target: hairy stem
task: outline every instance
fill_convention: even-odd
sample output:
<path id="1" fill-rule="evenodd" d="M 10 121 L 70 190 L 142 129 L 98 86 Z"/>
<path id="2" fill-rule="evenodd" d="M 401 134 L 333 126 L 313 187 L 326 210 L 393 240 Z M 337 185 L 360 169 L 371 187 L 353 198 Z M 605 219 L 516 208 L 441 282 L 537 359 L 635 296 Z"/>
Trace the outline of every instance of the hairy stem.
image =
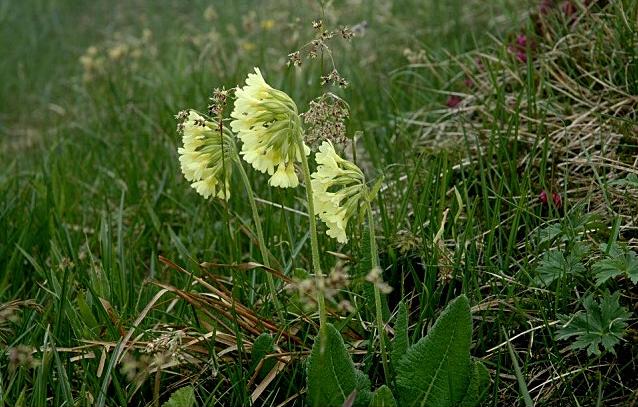
<path id="1" fill-rule="evenodd" d="M 241 161 L 237 159 L 237 164 L 243 182 L 245 187 L 252 212 L 253 220 L 255 227 L 263 264 L 266 268 L 270 269 L 269 254 L 266 246 L 260 219 L 255 200 L 253 191 L 248 177 Z M 270 270 L 266 270 L 267 283 L 280 321 L 284 322 L 284 316 L 283 311 L 278 299 L 273 277 Z"/>
<path id="2" fill-rule="evenodd" d="M 297 139 L 297 145 L 301 156 L 304 181 L 306 192 L 307 205 L 309 218 L 312 259 L 313 268 L 317 281 L 317 300 L 319 309 L 320 323 L 321 327 L 325 326 L 327 319 L 324 294 L 323 291 L 323 275 L 321 269 L 319 254 L 319 248 L 317 234 L 316 221 L 314 207 L 313 194 L 309 167 L 307 158 L 304 153 L 303 132 L 299 132 Z"/>
<path id="3" fill-rule="evenodd" d="M 383 367 L 384 373 L 386 380 L 390 380 L 387 352 L 385 345 L 385 340 L 384 336 L 385 330 L 385 324 L 383 320 L 381 297 L 379 286 L 374 282 L 374 294 L 376 317 L 377 328 L 379 335 L 379 341 Z M 371 203 L 366 198 L 366 207 L 368 222 L 370 246 L 371 264 L 373 270 L 379 268 L 378 253 L 375 237 L 375 226 Z"/>

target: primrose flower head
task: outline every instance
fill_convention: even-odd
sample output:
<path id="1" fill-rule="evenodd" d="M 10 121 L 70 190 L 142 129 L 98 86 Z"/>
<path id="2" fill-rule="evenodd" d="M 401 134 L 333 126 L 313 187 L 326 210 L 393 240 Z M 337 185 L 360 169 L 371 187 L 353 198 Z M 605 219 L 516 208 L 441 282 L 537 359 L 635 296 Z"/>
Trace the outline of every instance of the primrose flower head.
<path id="1" fill-rule="evenodd" d="M 291 187 L 296 187 L 299 183 L 294 166 L 294 161 L 301 161 L 301 154 L 309 155 L 310 150 L 304 143 L 303 151 L 299 151 L 297 140 L 301 135 L 302 129 L 297 107 L 294 102 L 287 94 L 268 85 L 263 78 L 259 69 L 255 67 L 255 73 L 248 74 L 245 87 L 236 89 L 236 98 L 231 116 L 234 120 L 231 123 L 231 127 L 242 143 L 241 156 L 258 171 L 271 175 L 270 185 L 284 188 Z"/>
<path id="2" fill-rule="evenodd" d="M 348 220 L 358 211 L 360 201 L 367 199 L 367 189 L 363 172 L 353 163 L 340 157 L 336 152 L 331 142 L 325 140 L 314 157 L 318 165 L 316 172 L 311 175 L 312 179 L 311 183 L 313 191 L 314 211 L 327 226 L 327 235 L 336 239 L 341 243 L 347 243 L 348 239 L 346 232 Z"/>
<path id="3" fill-rule="evenodd" d="M 230 196 L 229 183 L 234 152 L 234 145 L 232 137 L 227 130 L 220 133 L 219 128 L 215 123 L 208 121 L 193 110 L 184 113 L 184 122 L 178 125 L 182 132 L 183 147 L 178 149 L 180 165 L 186 179 L 191 182 L 191 186 L 201 195 L 205 198 L 214 197 L 227 200 Z"/>

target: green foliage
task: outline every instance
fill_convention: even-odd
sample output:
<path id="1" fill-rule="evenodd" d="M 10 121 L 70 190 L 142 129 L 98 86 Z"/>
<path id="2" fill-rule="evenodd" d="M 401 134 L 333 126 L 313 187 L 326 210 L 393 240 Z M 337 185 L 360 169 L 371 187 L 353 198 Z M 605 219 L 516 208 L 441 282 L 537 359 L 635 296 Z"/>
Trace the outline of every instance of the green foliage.
<path id="1" fill-rule="evenodd" d="M 568 254 L 560 250 L 555 250 L 545 253 L 536 270 L 537 274 L 535 281 L 536 286 L 550 286 L 553 282 L 566 276 L 576 276 L 584 274 L 585 268 L 582 262 L 584 257 L 588 252 L 588 247 L 580 242 L 576 242 Z"/>
<path id="2" fill-rule="evenodd" d="M 363 407 L 368 406 L 372 399 L 373 395 L 371 391 L 371 382 L 368 376 L 363 372 L 359 370 L 355 370 L 356 380 L 356 387 L 355 385 L 356 396 L 353 405 Z"/>
<path id="3" fill-rule="evenodd" d="M 394 328 L 394 338 L 392 342 L 391 362 L 395 372 L 398 368 L 399 362 L 407 351 L 409 346 L 408 325 L 408 312 L 405 304 L 403 301 L 399 303 L 399 307 L 396 318 L 396 322 Z"/>
<path id="4" fill-rule="evenodd" d="M 571 349 L 587 349 L 588 355 L 601 355 L 601 345 L 604 350 L 615 354 L 614 346 L 620 342 L 627 326 L 627 321 L 631 314 L 623 307 L 619 305 L 620 292 L 611 295 L 607 293 L 598 301 L 594 300 L 593 295 L 586 296 L 583 301 L 584 311 L 580 311 L 571 316 L 561 315 L 561 327 L 558 331 L 558 340 L 564 340 L 576 337 L 571 345 Z"/>
<path id="5" fill-rule="evenodd" d="M 426 336 L 410 347 L 398 366 L 396 379 L 400 405 L 405 406 L 428 405 L 442 407 L 456 405 L 462 401 L 470 383 L 472 368 L 470 357 L 470 351 L 472 328 L 470 309 L 468 298 L 463 295 L 452 301 L 442 313 Z"/>
<path id="6" fill-rule="evenodd" d="M 353 391 L 357 390 L 357 398 L 354 405 L 365 405 L 363 401 L 367 398 L 369 401 L 369 380 L 362 372 L 357 372 L 339 331 L 331 324 L 327 323 L 322 329 L 312 348 L 307 364 L 308 403 L 312 406 L 319 407 L 341 406 Z"/>
<path id="7" fill-rule="evenodd" d="M 615 243 L 614 247 L 610 248 L 608 257 L 597 262 L 591 267 L 595 273 L 596 281 L 596 285 L 600 286 L 610 279 L 622 276 L 630 279 L 633 284 L 638 284 L 638 256 L 635 252 L 625 248 L 621 248 Z"/>
<path id="8" fill-rule="evenodd" d="M 459 405 L 461 407 L 472 407 L 479 406 L 482 401 L 483 401 L 489 390 L 490 379 L 489 372 L 483 363 L 479 361 L 474 361 L 472 364 L 472 368 L 469 386 L 465 395 Z"/>
<path id="9" fill-rule="evenodd" d="M 600 226 L 600 217 L 592 213 L 583 213 L 583 208 L 579 206 L 570 211 L 560 223 L 554 223 L 545 227 L 540 230 L 538 242 L 541 247 L 546 247 L 555 241 L 566 242 L 570 243 L 580 241 L 586 231 L 593 230 L 597 230 Z"/>
<path id="10" fill-rule="evenodd" d="M 638 175 L 634 173 L 630 173 L 623 179 L 616 180 L 611 182 L 610 184 L 620 186 L 625 186 L 634 189 L 638 189 Z"/>
<path id="11" fill-rule="evenodd" d="M 194 407 L 196 403 L 195 395 L 194 390 L 192 386 L 186 386 L 174 391 L 168 401 L 163 404 L 162 407 Z"/>
<path id="12" fill-rule="evenodd" d="M 261 360 L 267 355 L 273 352 L 274 348 L 274 341 L 271 335 L 264 333 L 257 337 L 254 342 L 251 353 L 251 369 L 256 369 Z M 270 358 L 265 360 L 261 368 L 260 373 L 261 377 L 265 376 L 275 365 L 275 358 Z"/>
<path id="13" fill-rule="evenodd" d="M 397 407 L 396 401 L 390 389 L 387 385 L 383 385 L 376 390 L 373 395 L 369 407 Z"/>

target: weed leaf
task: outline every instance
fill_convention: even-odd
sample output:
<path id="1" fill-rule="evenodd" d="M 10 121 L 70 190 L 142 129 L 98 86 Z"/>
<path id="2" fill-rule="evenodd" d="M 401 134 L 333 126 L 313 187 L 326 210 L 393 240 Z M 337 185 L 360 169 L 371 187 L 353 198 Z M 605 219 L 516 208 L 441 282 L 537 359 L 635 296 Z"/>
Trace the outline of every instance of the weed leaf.
<path id="1" fill-rule="evenodd" d="M 187 386 L 179 389 L 172 393 L 172 394 L 168 401 L 163 404 L 163 407 L 194 407 L 196 402 L 193 386 Z"/>
<path id="2" fill-rule="evenodd" d="M 540 262 L 536 270 L 537 274 L 535 281 L 536 286 L 549 286 L 555 281 L 569 275 L 581 275 L 585 272 L 585 268 L 581 261 L 588 252 L 586 246 L 579 244 L 575 244 L 571 252 L 566 256 L 564 252 L 556 250 L 546 253 Z"/>
<path id="3" fill-rule="evenodd" d="M 560 315 L 561 325 L 557 339 L 564 340 L 574 337 L 576 338 L 571 345 L 571 349 L 587 349 L 588 355 L 601 355 L 600 345 L 607 351 L 615 354 L 614 346 L 619 343 L 624 334 L 628 319 L 631 314 L 623 307 L 619 305 L 619 292 L 612 295 L 606 293 L 600 301 L 594 301 L 592 294 L 588 296 L 582 301 L 586 312 L 580 311 L 572 316 Z"/>
<path id="4" fill-rule="evenodd" d="M 631 251 L 626 252 L 616 257 L 613 257 L 601 260 L 595 263 L 592 268 L 596 275 L 596 285 L 600 286 L 608 280 L 620 276 L 626 276 L 631 280 L 633 284 L 638 284 L 638 257 L 635 252 Z"/>

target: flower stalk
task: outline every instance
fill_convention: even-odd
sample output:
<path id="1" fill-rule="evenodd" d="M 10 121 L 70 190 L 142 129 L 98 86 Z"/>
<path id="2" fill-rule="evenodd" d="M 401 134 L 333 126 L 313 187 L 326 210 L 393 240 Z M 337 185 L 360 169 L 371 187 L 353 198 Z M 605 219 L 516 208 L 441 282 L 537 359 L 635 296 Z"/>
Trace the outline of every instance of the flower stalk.
<path id="1" fill-rule="evenodd" d="M 388 363 L 387 350 L 385 344 L 385 340 L 384 336 L 385 330 L 385 324 L 383 320 L 382 306 L 380 289 L 378 284 L 373 284 L 374 290 L 375 307 L 377 328 L 379 335 L 379 342 L 383 368 L 386 379 L 390 378 Z M 371 264 L 373 270 L 379 269 L 378 253 L 375 236 L 375 226 L 372 208 L 369 199 L 365 199 L 365 203 L 368 221 L 370 246 Z"/>
<path id="2" fill-rule="evenodd" d="M 269 253 L 266 245 L 260 218 L 258 212 L 254 195 L 249 179 L 241 161 L 238 158 L 236 161 L 239 172 L 246 191 L 251 209 L 261 255 L 262 259 L 262 263 L 267 269 L 270 269 Z M 283 309 L 278 299 L 273 277 L 270 270 L 266 271 L 267 284 L 275 306 L 276 311 L 280 321 L 284 321 L 284 316 Z"/>
<path id="3" fill-rule="evenodd" d="M 301 153 L 301 163 L 307 202 L 310 228 L 311 250 L 313 268 L 317 281 L 318 288 L 317 293 L 317 298 L 320 320 L 320 327 L 324 327 L 327 320 L 324 293 L 323 294 L 324 278 L 321 269 L 319 254 L 319 248 L 317 232 L 312 183 L 307 157 Z M 304 142 L 303 137 L 303 133 L 299 130 L 297 138 L 297 144 L 300 151 L 303 151 Z"/>

